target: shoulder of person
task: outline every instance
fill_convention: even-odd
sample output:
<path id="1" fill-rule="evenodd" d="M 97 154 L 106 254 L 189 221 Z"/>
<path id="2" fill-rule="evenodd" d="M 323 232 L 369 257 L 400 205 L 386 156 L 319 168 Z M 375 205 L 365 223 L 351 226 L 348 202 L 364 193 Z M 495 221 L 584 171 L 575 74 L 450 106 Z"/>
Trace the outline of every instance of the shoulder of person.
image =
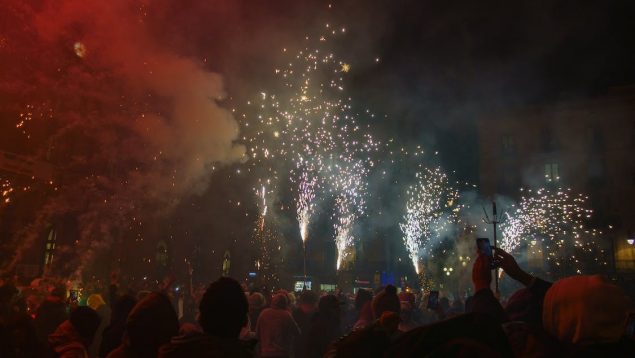
<path id="1" fill-rule="evenodd" d="M 388 337 L 386 333 L 380 325 L 375 323 L 364 328 L 353 331 L 341 337 L 332 344 L 330 350 L 332 349 L 339 354 L 352 351 L 356 349 L 363 348 L 372 350 L 376 347 L 381 345 L 388 344 Z"/>

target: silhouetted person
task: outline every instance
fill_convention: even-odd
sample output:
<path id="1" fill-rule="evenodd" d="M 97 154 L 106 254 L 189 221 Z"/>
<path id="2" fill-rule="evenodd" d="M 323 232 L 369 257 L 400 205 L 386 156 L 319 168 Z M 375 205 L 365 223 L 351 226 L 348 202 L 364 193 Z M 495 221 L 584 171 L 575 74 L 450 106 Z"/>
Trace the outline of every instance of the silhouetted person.
<path id="1" fill-rule="evenodd" d="M 112 306 L 112 312 L 109 326 L 107 326 L 103 332 L 101 344 L 99 350 L 99 357 L 106 357 L 109 353 L 115 349 L 121 344 L 125 328 L 128 315 L 135 305 L 136 303 L 136 299 L 129 295 L 123 295 L 117 299 Z"/>
<path id="2" fill-rule="evenodd" d="M 92 357 L 96 357 L 98 354 L 102 339 L 102 335 L 105 329 L 110 323 L 111 310 L 103 299 L 103 297 L 99 294 L 91 294 L 87 300 L 87 305 L 98 313 L 101 322 L 96 333 L 95 332 L 95 337 L 89 349 L 89 355 Z"/>
<path id="3" fill-rule="evenodd" d="M 374 322 L 369 326 L 362 329 L 356 330 L 341 339 L 329 348 L 327 354 L 346 357 L 360 356 L 361 357 L 383 357 L 391 342 L 395 339 L 398 332 L 399 317 L 400 311 L 400 301 L 395 287 L 390 284 L 373 298 L 371 305 Z"/>
<path id="4" fill-rule="evenodd" d="M 289 301 L 286 292 L 278 292 L 272 299 L 271 307 L 263 310 L 258 319 L 256 327 L 256 336 L 259 341 L 259 351 L 261 357 L 288 357 L 293 356 L 293 351 L 294 343 L 300 334 L 299 328 L 288 310 Z"/>
<path id="5" fill-rule="evenodd" d="M 632 303 L 622 290 L 599 275 L 589 276 L 575 276 L 562 279 L 553 284 L 542 280 L 523 271 L 511 255 L 500 249 L 496 249 L 495 256 L 496 261 L 509 277 L 523 284 L 525 288 L 512 295 L 504 311 L 490 289 L 491 277 L 491 258 L 480 254 L 475 262 L 473 270 L 473 281 L 476 289 L 471 309 L 475 312 L 486 313 L 497 322 L 505 324 L 506 333 L 517 355 L 526 356 L 573 356 L 577 357 L 616 356 L 635 356 L 635 345 L 633 341 L 624 337 L 624 328 Z M 516 321 L 509 322 L 510 318 Z"/>
<path id="6" fill-rule="evenodd" d="M 346 322 L 345 332 L 349 332 L 353 330 L 362 328 L 372 323 L 372 312 L 370 308 L 370 304 L 373 298 L 371 290 L 359 289 L 355 295 L 354 306 L 352 310 L 350 310 L 348 318 L 347 317 L 348 322 Z"/>
<path id="7" fill-rule="evenodd" d="M 292 315 L 297 324 L 300 329 L 300 335 L 295 344 L 295 355 L 298 357 L 303 357 L 307 356 L 306 348 L 308 343 L 309 333 L 312 320 L 317 310 L 318 296 L 314 291 L 306 290 L 301 293 L 298 302 L 298 307 L 294 309 Z"/>
<path id="8" fill-rule="evenodd" d="M 494 296 L 490 288 L 492 277 L 491 263 L 485 255 L 479 255 L 475 262 L 472 272 L 472 279 L 475 289 L 475 312 L 439 321 L 433 324 L 415 328 L 403 334 L 394 342 L 386 353 L 387 356 L 479 357 L 509 357 L 513 356 L 511 347 L 501 326 L 504 313 Z M 446 309 L 437 310 L 440 318 L 446 313 Z M 488 300 L 493 299 L 494 304 Z"/>
<path id="9" fill-rule="evenodd" d="M 318 310 L 313 319 L 309 334 L 307 352 L 307 357 L 323 357 L 329 345 L 341 336 L 340 323 L 340 304 L 338 298 L 333 295 L 327 295 L 320 298 L 318 306 Z"/>
<path id="10" fill-rule="evenodd" d="M 45 299 L 39 307 L 34 322 L 36 332 L 38 339 L 43 346 L 48 346 L 48 336 L 63 322 L 68 319 L 67 307 L 65 301 L 66 295 L 66 291 L 65 287 L 56 287 Z"/>
<path id="11" fill-rule="evenodd" d="M 450 308 L 450 303 L 448 298 L 446 297 L 440 297 L 439 302 L 437 310 L 438 320 L 442 320 L 446 318 L 448 314 L 448 312 Z"/>
<path id="12" fill-rule="evenodd" d="M 203 296 L 199 305 L 199 323 L 204 332 L 192 331 L 174 338 L 160 349 L 159 357 L 253 357 L 253 342 L 243 342 L 238 338 L 242 328 L 247 324 L 248 302 L 239 283 L 233 279 L 226 277 L 222 277 L 210 285 Z"/>
<path id="13" fill-rule="evenodd" d="M 76 308 L 71 312 L 69 320 L 62 322 L 52 334 L 48 338 L 49 345 L 53 352 L 55 357 L 66 358 L 81 358 L 88 357 L 88 348 L 91 344 L 93 340 L 100 323 L 99 314 L 89 307 L 81 306 Z"/>
<path id="14" fill-rule="evenodd" d="M 255 333 L 257 321 L 260 314 L 266 307 L 266 300 L 263 294 L 259 292 L 253 292 L 249 297 L 248 301 L 249 305 L 249 311 L 250 331 Z"/>
<path id="15" fill-rule="evenodd" d="M 6 284 L 0 287 L 0 357 L 38 357 L 42 355 L 42 350 L 47 347 L 41 346 L 38 341 L 32 319 L 27 312 L 26 302 L 24 297 L 20 296 L 18 291 L 13 284 Z"/>
<path id="16" fill-rule="evenodd" d="M 371 302 L 367 301 L 362 307 L 359 313 L 357 320 L 353 325 L 352 330 L 358 330 L 363 329 L 370 326 L 374 323 Z"/>
<path id="17" fill-rule="evenodd" d="M 164 294 L 154 292 L 147 295 L 137 303 L 130 313 L 126 322 L 125 333 L 121 345 L 109 354 L 107 358 L 134 357 L 142 358 L 156 357 L 160 347 L 164 344 L 169 342 L 172 337 L 178 334 L 179 328 L 178 320 L 175 312 L 169 300 Z"/>

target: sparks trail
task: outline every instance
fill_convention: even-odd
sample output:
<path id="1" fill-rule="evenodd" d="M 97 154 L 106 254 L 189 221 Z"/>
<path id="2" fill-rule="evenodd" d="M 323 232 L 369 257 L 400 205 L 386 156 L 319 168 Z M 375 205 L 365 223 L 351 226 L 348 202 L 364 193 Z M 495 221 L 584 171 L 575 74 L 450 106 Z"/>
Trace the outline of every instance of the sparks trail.
<path id="1" fill-rule="evenodd" d="M 545 254 L 545 258 L 557 269 L 561 266 L 571 266 L 576 273 L 582 273 L 582 255 L 589 257 L 595 253 L 594 261 L 604 265 L 597 256 L 599 249 L 596 240 L 603 232 L 588 227 L 588 223 L 592 215 L 592 210 L 588 208 L 586 195 L 574 193 L 570 188 L 541 188 L 537 190 L 520 190 L 523 194 L 518 204 L 508 213 L 506 222 L 501 225 L 501 230 L 503 238 L 501 246 L 504 250 L 512 252 L 522 247 L 526 247 L 531 251 L 540 255 Z"/>
<path id="2" fill-rule="evenodd" d="M 364 161 L 345 157 L 335 168 L 336 172 L 333 177 L 333 189 L 336 194 L 334 217 L 335 240 L 337 251 L 337 259 L 336 268 L 339 270 L 343 261 L 347 258 L 349 251 L 355 243 L 355 239 L 353 233 L 353 227 L 357 219 L 365 213 L 366 203 L 367 178 L 369 171 Z"/>
<path id="3" fill-rule="evenodd" d="M 446 225 L 450 222 L 458 220 L 458 214 L 460 210 L 458 190 L 450 185 L 447 176 L 439 166 L 433 169 L 423 167 L 415 175 L 416 183 L 409 186 L 406 191 L 406 212 L 402 221 L 399 225 L 403 235 L 403 240 L 416 271 L 419 275 L 421 267 L 421 259 L 426 258 L 432 248 L 434 241 L 446 229 Z"/>
<path id="4" fill-rule="evenodd" d="M 309 179 L 307 174 L 304 173 L 298 185 L 299 186 L 296 212 L 300 233 L 303 243 L 306 243 L 308 235 L 308 227 L 314 207 L 315 191 L 316 179 L 313 177 Z"/>
<path id="5" fill-rule="evenodd" d="M 4 204 L 8 204 L 11 202 L 12 196 L 14 189 L 10 181 L 6 179 L 0 178 L 0 194 L 1 192 L 0 201 L 0 207 Z"/>

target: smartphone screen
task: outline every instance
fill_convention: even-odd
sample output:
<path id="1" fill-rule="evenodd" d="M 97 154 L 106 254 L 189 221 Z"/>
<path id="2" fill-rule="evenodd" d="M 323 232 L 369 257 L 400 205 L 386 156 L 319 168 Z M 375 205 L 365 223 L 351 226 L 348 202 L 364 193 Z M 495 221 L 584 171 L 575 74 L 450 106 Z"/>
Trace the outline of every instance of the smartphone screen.
<path id="1" fill-rule="evenodd" d="M 491 258 L 493 256 L 492 254 L 492 250 L 489 239 L 485 238 L 477 238 L 477 240 L 476 240 L 478 252 L 487 256 Z"/>
<path id="2" fill-rule="evenodd" d="M 440 291 L 430 291 L 428 300 L 427 307 L 428 309 L 435 310 L 438 308 L 439 292 Z"/>
<path id="3" fill-rule="evenodd" d="M 477 238 L 477 247 L 479 254 L 482 254 L 488 256 L 491 260 L 491 264 L 490 264 L 492 269 L 496 269 L 499 265 L 499 264 L 493 256 L 493 252 L 489 239 L 485 238 Z"/>
<path id="4" fill-rule="evenodd" d="M 70 290 L 70 301 L 73 302 L 77 302 L 78 300 L 78 291 L 76 290 Z"/>

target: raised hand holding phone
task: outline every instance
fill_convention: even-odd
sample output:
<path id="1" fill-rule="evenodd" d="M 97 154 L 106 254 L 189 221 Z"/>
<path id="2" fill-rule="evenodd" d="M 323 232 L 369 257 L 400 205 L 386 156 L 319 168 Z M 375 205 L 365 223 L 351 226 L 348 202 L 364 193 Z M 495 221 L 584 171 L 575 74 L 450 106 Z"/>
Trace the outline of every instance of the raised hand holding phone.
<path id="1" fill-rule="evenodd" d="M 475 261 L 472 272 L 472 279 L 474 286 L 476 292 L 486 288 L 489 289 L 491 284 L 492 279 L 491 264 L 492 259 L 485 254 L 480 253 Z"/>
<path id="2" fill-rule="evenodd" d="M 501 249 L 497 249 L 494 255 L 494 259 L 498 266 L 502 268 L 509 277 L 527 286 L 532 282 L 533 276 L 532 276 L 521 269 L 512 255 Z"/>
<path id="3" fill-rule="evenodd" d="M 477 248 L 477 252 L 490 258 L 490 268 L 495 269 L 499 267 L 499 263 L 496 257 L 494 250 L 491 246 L 488 238 L 477 238 L 476 240 Z"/>
<path id="4" fill-rule="evenodd" d="M 478 238 L 476 239 L 477 249 L 478 253 L 481 254 L 485 255 L 491 258 L 493 257 L 492 249 L 488 238 Z"/>

